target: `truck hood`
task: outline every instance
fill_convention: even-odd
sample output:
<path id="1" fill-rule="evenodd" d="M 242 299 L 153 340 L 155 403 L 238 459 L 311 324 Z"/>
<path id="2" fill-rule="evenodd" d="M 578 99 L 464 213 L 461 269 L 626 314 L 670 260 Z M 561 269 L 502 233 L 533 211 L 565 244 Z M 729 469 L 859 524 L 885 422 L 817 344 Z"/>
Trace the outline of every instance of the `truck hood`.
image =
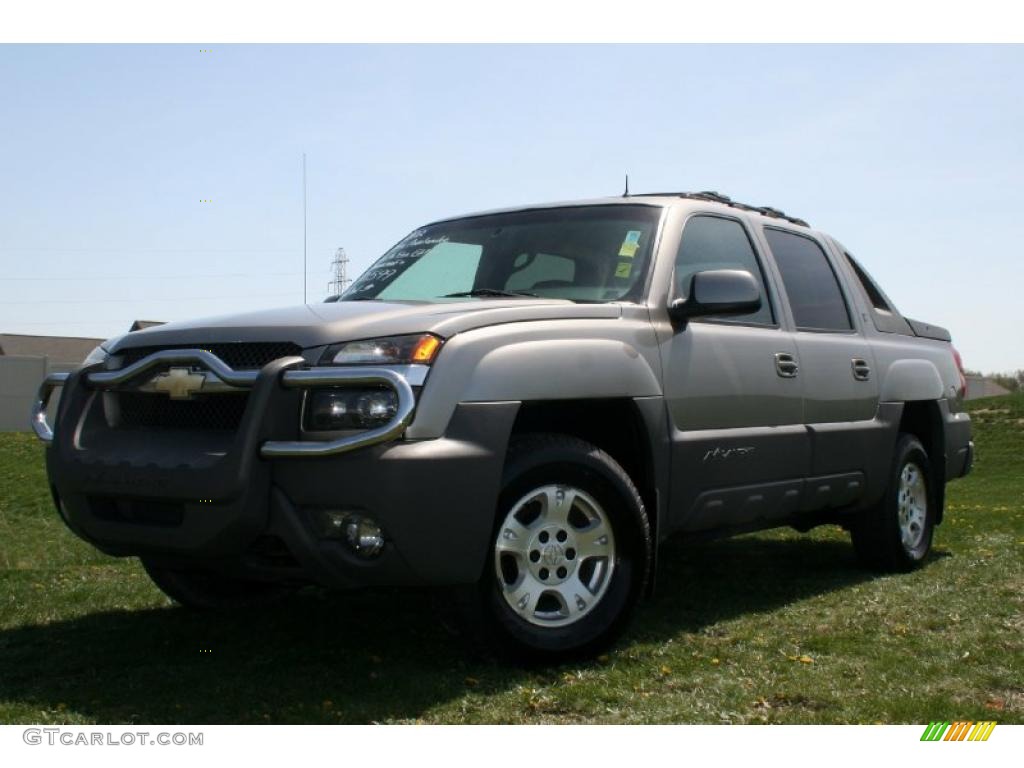
<path id="1" fill-rule="evenodd" d="M 175 322 L 130 333 L 114 341 L 108 348 L 113 353 L 136 347 L 195 345 L 237 342 L 291 342 L 307 348 L 354 340 L 395 335 L 432 332 L 444 338 L 475 328 L 512 322 L 583 319 L 614 319 L 622 314 L 618 304 L 577 304 L 566 300 L 498 298 L 443 301 L 435 303 L 360 301 L 303 305 L 188 321 Z"/>

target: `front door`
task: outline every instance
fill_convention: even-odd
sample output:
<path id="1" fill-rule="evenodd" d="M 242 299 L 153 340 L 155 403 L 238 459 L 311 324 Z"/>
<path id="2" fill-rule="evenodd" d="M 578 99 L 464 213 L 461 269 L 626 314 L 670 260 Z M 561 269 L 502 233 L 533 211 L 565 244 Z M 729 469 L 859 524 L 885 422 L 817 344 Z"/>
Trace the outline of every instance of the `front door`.
<path id="1" fill-rule="evenodd" d="M 761 284 L 762 306 L 757 312 L 739 317 L 694 319 L 663 340 L 664 388 L 671 423 L 673 472 L 670 503 L 673 528 L 691 531 L 764 522 L 790 515 L 799 508 L 803 480 L 809 467 L 809 448 L 803 416 L 803 399 L 796 339 L 781 323 L 778 302 L 763 269 L 746 226 L 739 219 L 701 213 L 690 218 L 685 225 L 676 260 L 674 286 L 676 297 L 683 298 L 694 272 L 713 269 L 743 269 L 754 275 Z"/>

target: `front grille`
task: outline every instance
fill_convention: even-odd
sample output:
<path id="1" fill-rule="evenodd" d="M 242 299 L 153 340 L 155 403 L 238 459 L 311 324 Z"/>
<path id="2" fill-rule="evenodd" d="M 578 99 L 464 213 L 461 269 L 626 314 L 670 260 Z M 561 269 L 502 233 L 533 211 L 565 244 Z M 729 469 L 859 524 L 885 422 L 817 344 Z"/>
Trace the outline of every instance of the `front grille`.
<path id="1" fill-rule="evenodd" d="M 290 356 L 301 356 L 302 347 L 290 342 L 236 342 L 234 343 L 204 344 L 193 343 L 169 346 L 129 348 L 120 353 L 123 357 L 125 367 L 134 363 L 155 352 L 170 349 L 189 349 L 196 348 L 209 351 L 234 370 L 255 370 L 278 358 Z"/>
<path id="2" fill-rule="evenodd" d="M 236 431 L 241 423 L 248 399 L 248 391 L 244 390 L 236 393 L 200 393 L 187 400 L 174 400 L 163 394 L 144 392 L 122 391 L 109 395 L 106 404 L 108 422 L 112 427 L 128 429 L 139 428 L 162 430 L 217 431 Z M 123 367 L 127 367 L 158 351 L 178 349 L 200 349 L 210 352 L 236 371 L 260 369 L 269 362 L 283 357 L 301 356 L 302 347 L 290 342 L 230 342 L 213 344 L 198 343 L 130 348 L 120 353 Z"/>
<path id="3" fill-rule="evenodd" d="M 237 430 L 241 422 L 248 399 L 248 393 L 198 395 L 190 400 L 170 400 L 167 395 L 129 392 L 117 393 L 119 415 L 115 422 L 117 427 L 132 428 L 206 430 Z"/>

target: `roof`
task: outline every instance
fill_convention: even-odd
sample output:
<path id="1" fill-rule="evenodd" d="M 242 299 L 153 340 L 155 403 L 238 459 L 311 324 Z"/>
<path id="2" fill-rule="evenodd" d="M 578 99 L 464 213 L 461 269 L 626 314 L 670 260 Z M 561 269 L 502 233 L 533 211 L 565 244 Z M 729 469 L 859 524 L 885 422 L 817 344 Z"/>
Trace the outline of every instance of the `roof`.
<path id="1" fill-rule="evenodd" d="M 809 228 L 809 224 L 802 219 L 790 216 L 778 209 L 768 206 L 756 206 L 732 200 L 729 196 L 710 191 L 695 192 L 643 193 L 630 197 L 660 197 L 679 198 L 717 203 L 730 207 L 762 215 L 769 218 L 782 219 L 802 227 Z"/>
<path id="2" fill-rule="evenodd" d="M 685 201 L 699 202 L 726 210 L 741 211 L 768 219 L 781 220 L 806 228 L 811 228 L 807 222 L 769 206 L 756 206 L 734 201 L 726 195 L 715 192 L 705 191 L 703 192 L 680 192 L 634 193 L 620 196 L 584 199 L 515 206 L 444 217 L 430 223 L 435 224 L 458 219 L 478 217 L 522 211 L 566 207 L 601 206 L 627 204 L 637 205 L 670 206 Z"/>
<path id="3" fill-rule="evenodd" d="M 40 336 L 13 334 L 0 334 L 0 355 L 13 356 L 18 355 L 25 356 L 48 357 L 52 362 L 77 364 L 83 361 L 86 357 L 104 339 L 75 337 Z"/>

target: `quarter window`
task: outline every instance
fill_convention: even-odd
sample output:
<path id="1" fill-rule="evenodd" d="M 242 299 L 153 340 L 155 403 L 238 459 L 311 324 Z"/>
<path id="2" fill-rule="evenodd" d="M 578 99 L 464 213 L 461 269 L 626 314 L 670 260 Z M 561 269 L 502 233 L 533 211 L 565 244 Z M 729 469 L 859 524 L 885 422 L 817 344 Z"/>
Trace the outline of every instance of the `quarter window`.
<path id="1" fill-rule="evenodd" d="M 782 277 L 797 328 L 803 330 L 847 331 L 853 328 L 840 286 L 823 250 L 815 241 L 807 237 L 772 228 L 765 228 L 765 235 Z"/>
<path id="2" fill-rule="evenodd" d="M 762 271 L 758 263 L 753 246 L 743 226 L 737 220 L 707 215 L 699 215 L 691 218 L 685 225 L 675 265 L 675 298 L 687 298 L 693 275 L 700 271 L 726 269 L 744 270 L 752 274 L 759 283 L 763 303 L 757 312 L 745 315 L 722 317 L 721 321 L 773 325 L 774 320 Z"/>
<path id="3" fill-rule="evenodd" d="M 873 307 L 880 310 L 887 311 L 891 311 L 891 308 L 880 290 L 868 274 L 852 256 L 848 253 L 844 253 L 860 284 Z"/>

